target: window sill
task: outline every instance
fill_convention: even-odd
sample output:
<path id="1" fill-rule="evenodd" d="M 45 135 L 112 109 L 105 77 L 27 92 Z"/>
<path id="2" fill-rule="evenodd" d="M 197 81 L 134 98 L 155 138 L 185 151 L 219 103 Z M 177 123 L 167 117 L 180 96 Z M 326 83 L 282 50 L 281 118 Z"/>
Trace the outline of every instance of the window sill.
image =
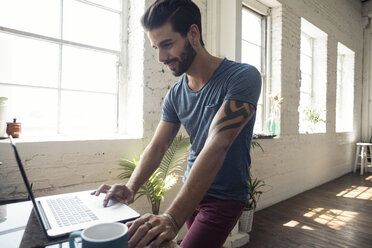
<path id="1" fill-rule="evenodd" d="M 137 140 L 143 138 L 138 136 L 119 134 L 114 134 L 110 135 L 86 135 L 56 136 L 47 136 L 43 137 L 29 136 L 22 136 L 19 138 L 14 138 L 15 143 L 28 143 L 49 142 L 58 142 L 79 141 L 97 141 L 118 140 Z M 7 143 L 9 142 L 9 138 L 0 138 L 0 143 Z"/>
<path id="2" fill-rule="evenodd" d="M 253 139 L 272 139 L 276 138 L 275 139 L 279 138 L 279 136 L 274 134 L 262 133 L 258 134 L 253 134 L 252 140 Z"/>

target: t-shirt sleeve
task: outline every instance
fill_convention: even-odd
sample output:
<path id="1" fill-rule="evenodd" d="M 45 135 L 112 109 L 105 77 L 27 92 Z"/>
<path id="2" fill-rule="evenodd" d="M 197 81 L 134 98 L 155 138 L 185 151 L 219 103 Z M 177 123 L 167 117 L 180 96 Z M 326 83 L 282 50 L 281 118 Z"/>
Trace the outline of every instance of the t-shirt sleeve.
<path id="1" fill-rule="evenodd" d="M 180 123 L 180 121 L 174 107 L 174 101 L 172 98 L 172 87 L 168 92 L 164 100 L 163 106 L 162 109 L 162 114 L 161 118 L 163 121 L 176 123 Z"/>
<path id="2" fill-rule="evenodd" d="M 257 103 L 260 96 L 262 80 L 261 81 L 261 76 L 258 70 L 253 66 L 247 64 L 243 64 L 241 69 L 240 67 L 229 79 L 228 88 L 227 93 L 224 100 L 234 100 L 249 103 L 257 107 Z"/>

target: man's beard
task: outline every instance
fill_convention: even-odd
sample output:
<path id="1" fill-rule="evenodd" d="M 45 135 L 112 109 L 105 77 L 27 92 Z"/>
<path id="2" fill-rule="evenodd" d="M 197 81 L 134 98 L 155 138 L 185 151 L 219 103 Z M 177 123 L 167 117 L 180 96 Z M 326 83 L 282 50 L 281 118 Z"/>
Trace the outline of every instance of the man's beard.
<path id="1" fill-rule="evenodd" d="M 193 48 L 188 40 L 186 38 L 186 42 L 184 48 L 184 49 L 179 57 L 181 58 L 173 58 L 166 61 L 165 60 L 165 64 L 167 64 L 175 61 L 178 62 L 178 67 L 176 66 L 173 71 L 172 69 L 172 74 L 175 76 L 179 76 L 186 72 L 190 67 L 196 55 L 196 51 Z"/>

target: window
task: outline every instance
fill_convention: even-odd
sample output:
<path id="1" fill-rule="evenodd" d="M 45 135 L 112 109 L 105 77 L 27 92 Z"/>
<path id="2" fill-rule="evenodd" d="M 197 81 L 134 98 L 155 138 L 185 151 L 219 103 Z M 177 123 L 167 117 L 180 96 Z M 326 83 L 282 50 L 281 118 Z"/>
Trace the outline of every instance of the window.
<path id="1" fill-rule="evenodd" d="M 260 97 L 257 105 L 256 120 L 254 130 L 255 133 L 261 133 L 265 131 L 265 123 L 266 115 L 265 111 L 266 103 L 265 105 L 266 73 L 266 16 L 262 15 L 251 9 L 243 5 L 242 12 L 242 27 L 241 58 L 241 62 L 250 64 L 254 66 L 261 72 L 262 80 L 262 88 Z"/>
<path id="2" fill-rule="evenodd" d="M 306 108 L 310 108 L 312 103 L 313 83 L 313 38 L 302 32 L 301 35 L 301 45 L 300 64 L 301 76 L 300 99 L 300 106 L 305 109 Z M 302 116 L 305 113 L 301 113 Z"/>
<path id="3" fill-rule="evenodd" d="M 112 134 L 118 132 L 119 70 L 121 64 L 122 8 L 120 0 L 14 0 L 0 0 L 0 96 L 8 97 L 8 119 L 16 118 L 22 124 L 24 136 L 43 136 L 61 134 L 65 135 L 74 134 Z"/>
<path id="4" fill-rule="evenodd" d="M 327 60 L 327 35 L 322 31 L 301 17 L 301 37 L 300 68 L 301 74 L 299 112 L 299 133 L 322 133 L 326 132 L 326 110 Z"/>
<path id="5" fill-rule="evenodd" d="M 354 73 L 355 53 L 351 50 L 342 44 L 338 43 L 337 70 L 337 81 L 336 104 L 336 132 L 353 132 L 353 118 L 354 96 Z"/>

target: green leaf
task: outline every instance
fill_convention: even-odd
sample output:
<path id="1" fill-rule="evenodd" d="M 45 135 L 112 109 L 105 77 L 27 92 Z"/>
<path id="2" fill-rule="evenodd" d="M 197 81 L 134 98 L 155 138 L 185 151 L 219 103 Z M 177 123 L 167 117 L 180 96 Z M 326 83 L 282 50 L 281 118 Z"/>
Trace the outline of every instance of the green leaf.
<path id="1" fill-rule="evenodd" d="M 174 140 L 169 148 L 166 152 L 158 168 L 144 184 L 137 193 L 135 200 L 145 195 L 152 206 L 152 210 L 154 214 L 158 214 L 161 202 L 164 198 L 164 194 L 176 184 L 182 170 L 181 164 L 185 162 L 188 153 L 189 143 L 189 139 L 179 134 Z M 139 156 L 133 156 L 132 160 L 122 159 L 119 165 L 123 172 L 118 175 L 119 179 L 129 179 L 139 162 Z"/>

